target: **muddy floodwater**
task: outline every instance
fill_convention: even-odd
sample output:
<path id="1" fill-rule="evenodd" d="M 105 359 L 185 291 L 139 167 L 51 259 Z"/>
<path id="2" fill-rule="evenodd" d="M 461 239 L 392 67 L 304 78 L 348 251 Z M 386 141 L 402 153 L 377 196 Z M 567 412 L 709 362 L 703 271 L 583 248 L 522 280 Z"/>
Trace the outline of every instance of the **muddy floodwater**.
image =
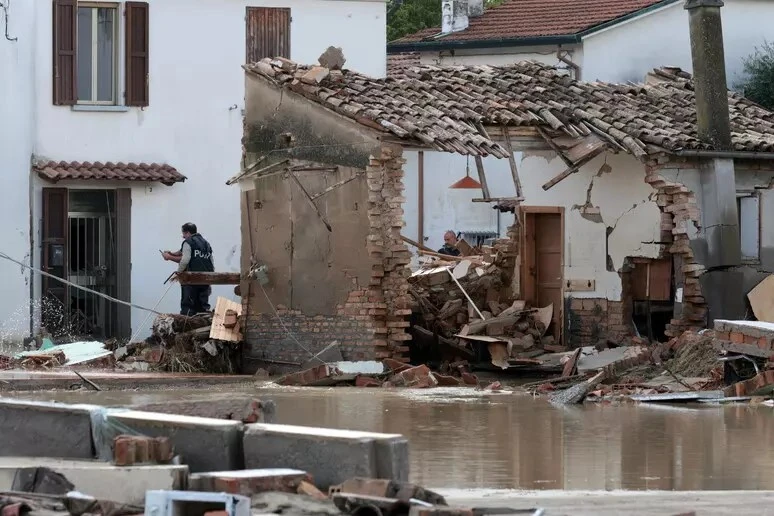
<path id="1" fill-rule="evenodd" d="M 405 434 L 410 442 L 412 480 L 428 486 L 458 488 L 694 490 L 774 489 L 774 409 L 763 406 L 588 405 L 559 408 L 524 394 L 484 394 L 468 389 L 444 389 L 395 391 L 346 388 L 306 389 L 257 388 L 237 391 L 216 388 L 205 391 L 100 392 L 49 392 L 6 394 L 21 398 L 120 406 L 176 399 L 200 399 L 212 402 L 237 394 L 251 394 L 276 401 L 278 423 Z"/>

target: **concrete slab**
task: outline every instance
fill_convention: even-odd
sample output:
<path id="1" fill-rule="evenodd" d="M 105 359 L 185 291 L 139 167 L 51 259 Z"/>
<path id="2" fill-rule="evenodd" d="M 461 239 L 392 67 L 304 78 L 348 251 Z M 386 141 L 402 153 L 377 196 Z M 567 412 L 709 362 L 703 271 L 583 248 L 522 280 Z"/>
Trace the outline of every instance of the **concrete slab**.
<path id="1" fill-rule="evenodd" d="M 396 434 L 387 434 L 286 425 L 255 424 L 247 425 L 244 440 L 245 464 L 247 468 L 296 468 L 308 472 L 318 487 L 324 490 L 331 486 L 353 477 L 385 478 L 403 480 L 408 478 L 409 463 L 408 456 L 408 442 L 403 436 Z"/>
<path id="2" fill-rule="evenodd" d="M 101 461 L 21 457 L 0 457 L 0 491 L 10 491 L 18 471 L 28 468 L 46 467 L 62 475 L 74 485 L 75 490 L 99 499 L 138 505 L 142 505 L 147 490 L 179 490 L 187 488 L 188 467 L 184 465 L 154 465 L 119 467 Z"/>
<path id="3" fill-rule="evenodd" d="M 606 366 L 627 358 L 628 345 L 622 347 L 607 349 L 595 354 L 589 355 L 581 354 L 579 359 L 577 368 L 579 373 L 600 369 Z"/>
<path id="4" fill-rule="evenodd" d="M 255 469 L 232 471 L 209 472 L 194 474 L 194 482 L 189 482 L 189 489 L 199 491 L 224 492 L 249 496 L 257 493 L 274 491 L 296 493 L 302 481 L 310 481 L 309 476 L 306 471 L 284 468 L 268 468 L 266 469 Z"/>
<path id="5" fill-rule="evenodd" d="M 199 472 L 244 469 L 244 459 L 242 451 L 242 437 L 244 426 L 241 422 L 237 421 L 137 411 L 123 411 L 114 413 L 108 413 L 107 418 L 108 423 L 113 422 L 124 425 L 142 435 L 153 437 L 169 437 L 173 444 L 175 453 L 182 455 L 182 462 L 188 465 L 191 472 Z"/>
<path id="6" fill-rule="evenodd" d="M 15 456 L 91 459 L 94 457 L 91 426 L 91 412 L 100 408 L 89 405 L 69 405 L 60 403 L 2 399 L 0 405 L 0 457 Z"/>

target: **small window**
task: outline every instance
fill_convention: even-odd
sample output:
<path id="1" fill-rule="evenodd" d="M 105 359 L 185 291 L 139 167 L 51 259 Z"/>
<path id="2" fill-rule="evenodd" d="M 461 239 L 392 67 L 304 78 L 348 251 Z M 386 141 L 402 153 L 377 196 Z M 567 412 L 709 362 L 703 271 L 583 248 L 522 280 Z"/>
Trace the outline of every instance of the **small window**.
<path id="1" fill-rule="evenodd" d="M 742 260 L 749 262 L 758 262 L 760 258 L 760 196 L 756 193 L 749 194 L 745 193 L 737 193 L 737 206 L 738 210 L 741 254 Z"/>
<path id="2" fill-rule="evenodd" d="M 76 55 L 77 69 L 77 103 L 116 105 L 118 28 L 117 5 L 79 3 L 77 19 L 77 51 Z"/>

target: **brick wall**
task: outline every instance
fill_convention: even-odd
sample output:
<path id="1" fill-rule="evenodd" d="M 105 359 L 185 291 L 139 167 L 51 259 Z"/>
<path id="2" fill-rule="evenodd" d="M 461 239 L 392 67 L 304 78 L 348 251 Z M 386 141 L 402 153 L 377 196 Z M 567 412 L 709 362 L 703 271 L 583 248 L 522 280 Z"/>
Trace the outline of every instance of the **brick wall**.
<path id="1" fill-rule="evenodd" d="M 680 272 L 684 278 L 682 312 L 679 318 L 672 319 L 665 332 L 667 336 L 675 337 L 687 330 L 698 330 L 706 326 L 707 307 L 698 279 L 705 269 L 702 265 L 697 263 L 691 247 L 689 234 L 700 227 L 700 216 L 695 193 L 682 184 L 668 180 L 659 174 L 659 169 L 665 164 L 658 161 L 651 161 L 646 166 L 647 174 L 645 179 L 657 192 L 657 203 L 662 211 L 662 233 L 661 240 L 665 245 L 665 249 L 668 254 L 680 257 Z"/>
<path id="2" fill-rule="evenodd" d="M 336 315 L 328 316 L 305 314 L 291 307 L 277 306 L 277 313 L 249 313 L 245 325 L 245 345 L 244 366 L 245 372 L 252 373 L 260 367 L 270 367 L 278 371 L 294 370 L 333 341 L 338 341 L 344 360 L 370 360 L 388 358 L 408 361 L 408 341 L 412 338 L 406 331 L 411 313 L 408 281 L 410 254 L 400 235 L 403 224 L 403 166 L 402 147 L 393 145 L 382 145 L 379 156 L 371 156 L 367 170 L 369 232 L 362 259 L 371 263 L 371 277 L 368 285 L 358 285 L 354 279 L 345 303 L 338 306 Z M 263 296 L 260 288 L 252 288 L 250 297 Z M 249 298 L 245 295 L 244 302 L 249 303 Z"/>
<path id="3" fill-rule="evenodd" d="M 600 341 L 607 340 L 619 341 L 624 337 L 632 334 L 631 317 L 631 302 L 619 301 L 610 301 L 604 298 L 571 298 L 566 301 L 568 306 L 566 322 L 567 343 L 570 348 L 594 345 Z"/>

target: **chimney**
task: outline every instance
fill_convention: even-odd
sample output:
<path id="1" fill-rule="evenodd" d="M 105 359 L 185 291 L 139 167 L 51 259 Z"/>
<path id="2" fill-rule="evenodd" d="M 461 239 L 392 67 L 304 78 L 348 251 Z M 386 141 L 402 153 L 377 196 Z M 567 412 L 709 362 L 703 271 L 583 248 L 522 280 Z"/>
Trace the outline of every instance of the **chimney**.
<path id="1" fill-rule="evenodd" d="M 442 32 L 443 34 L 461 31 L 467 29 L 469 24 L 468 11 L 468 0 L 442 0 Z"/>
<path id="2" fill-rule="evenodd" d="M 689 13 L 690 36 L 699 138 L 704 142 L 710 144 L 716 150 L 731 150 L 731 144 L 729 111 L 721 17 L 720 9 L 725 3 L 721 0 L 686 0 L 684 7 Z"/>
<path id="3" fill-rule="evenodd" d="M 701 212 L 701 230 L 691 238 L 691 246 L 697 261 L 705 266 L 705 272 L 698 278 L 708 307 L 707 321 L 711 328 L 714 319 L 742 319 L 745 314 L 744 276 L 740 269 L 741 257 L 734 160 L 728 156 L 702 160 L 700 175 L 702 207 Z M 686 0 L 684 7 L 688 10 L 697 118 L 698 138 L 717 151 L 731 151 L 730 121 L 720 8 L 724 5 L 722 0 Z"/>
<path id="4" fill-rule="evenodd" d="M 484 0 L 468 0 L 468 17 L 472 18 L 480 16 L 484 13 Z"/>

